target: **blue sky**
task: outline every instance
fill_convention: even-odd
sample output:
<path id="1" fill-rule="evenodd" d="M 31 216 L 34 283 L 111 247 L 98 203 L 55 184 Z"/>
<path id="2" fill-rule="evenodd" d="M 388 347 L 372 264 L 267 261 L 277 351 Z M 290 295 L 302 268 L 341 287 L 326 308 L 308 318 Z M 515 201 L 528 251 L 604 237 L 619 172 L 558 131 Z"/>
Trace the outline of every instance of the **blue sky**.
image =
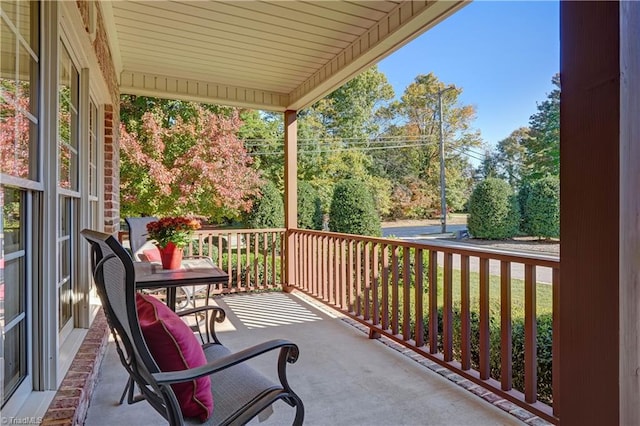
<path id="1" fill-rule="evenodd" d="M 481 131 L 482 139 L 493 146 L 516 129 L 528 125 L 529 117 L 536 112 L 536 102 L 542 102 L 552 89 L 551 78 L 559 69 L 559 5 L 558 1 L 509 2 L 475 1 L 379 63 L 379 70 L 384 71 L 398 98 L 417 75 L 432 72 L 447 85 L 454 84 L 464 90 L 460 98 L 461 103 L 475 105 L 478 114 L 473 126 Z"/>

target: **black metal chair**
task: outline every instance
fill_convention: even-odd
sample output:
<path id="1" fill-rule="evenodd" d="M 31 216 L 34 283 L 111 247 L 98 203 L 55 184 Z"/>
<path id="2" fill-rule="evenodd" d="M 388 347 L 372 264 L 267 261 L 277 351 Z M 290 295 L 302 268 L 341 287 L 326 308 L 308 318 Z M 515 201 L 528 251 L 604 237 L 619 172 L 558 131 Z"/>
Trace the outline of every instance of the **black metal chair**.
<path id="1" fill-rule="evenodd" d="M 121 362 L 142 394 L 134 401 L 145 400 L 172 425 L 194 424 L 223 425 L 245 424 L 277 401 L 282 400 L 296 409 L 293 425 L 301 425 L 304 417 L 304 407 L 302 401 L 289 386 L 286 374 L 286 365 L 297 361 L 299 351 L 297 345 L 285 340 L 271 340 L 234 353 L 220 343 L 213 332 L 214 324 L 224 318 L 223 310 L 216 306 L 217 312 L 222 310 L 222 315 L 212 315 L 209 328 L 213 337 L 202 345 L 207 362 L 204 366 L 179 371 L 161 372 L 147 346 L 139 324 L 136 304 L 135 273 L 131 257 L 112 235 L 84 229 L 81 234 L 92 245 L 92 267 L 97 288 L 108 322 L 115 339 Z M 213 413 L 204 424 L 197 419 L 184 418 L 171 384 L 187 382 L 207 375 L 211 376 L 211 390 L 215 405 Z M 279 348 L 277 364 L 278 383 L 267 378 L 247 365 L 245 361 Z"/>

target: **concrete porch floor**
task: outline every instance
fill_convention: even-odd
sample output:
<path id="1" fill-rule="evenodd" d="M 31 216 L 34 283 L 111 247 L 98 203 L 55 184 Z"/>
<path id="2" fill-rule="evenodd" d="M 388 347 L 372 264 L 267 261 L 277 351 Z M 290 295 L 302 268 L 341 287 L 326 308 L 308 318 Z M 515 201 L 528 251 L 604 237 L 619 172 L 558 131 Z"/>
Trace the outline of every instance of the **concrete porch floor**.
<path id="1" fill-rule="evenodd" d="M 227 319 L 220 328 L 219 337 L 224 344 L 235 351 L 269 339 L 285 338 L 297 343 L 301 351 L 298 362 L 287 367 L 289 382 L 305 404 L 305 425 L 513 425 L 536 424 L 539 418 L 531 418 L 526 423 L 381 342 L 369 339 L 365 333 L 344 321 L 335 311 L 308 300 L 306 296 L 296 293 L 262 293 L 224 296 L 214 300 L 227 311 Z M 146 402 L 129 405 L 116 405 L 128 377 L 118 361 L 114 343 L 110 342 L 90 405 L 85 424 L 89 426 L 112 425 L 155 425 L 167 424 Z M 280 401 L 274 405 L 274 412 L 262 425 L 290 425 L 294 410 Z M 275 378 L 276 352 L 271 356 L 263 356 L 251 365 Z M 258 418 L 251 423 L 259 424 Z"/>

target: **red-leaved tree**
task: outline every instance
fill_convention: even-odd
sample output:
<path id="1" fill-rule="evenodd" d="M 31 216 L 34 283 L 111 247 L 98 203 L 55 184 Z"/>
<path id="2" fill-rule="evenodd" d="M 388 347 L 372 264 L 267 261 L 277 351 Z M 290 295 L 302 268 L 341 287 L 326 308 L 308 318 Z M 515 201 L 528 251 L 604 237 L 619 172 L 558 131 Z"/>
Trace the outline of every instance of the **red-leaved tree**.
<path id="1" fill-rule="evenodd" d="M 29 108 L 29 97 L 21 94 L 21 85 L 17 84 L 18 88 L 16 95 L 16 84 L 12 81 L 3 79 L 0 83 L 0 89 L 3 99 L 0 103 L 0 171 L 7 174 L 18 177 L 25 178 L 29 178 L 29 152 L 30 130 L 30 120 L 26 117 L 25 113 Z"/>
<path id="2" fill-rule="evenodd" d="M 241 124 L 237 111 L 226 114 L 216 114 L 196 104 L 189 104 L 190 114 L 183 116 L 169 114 L 166 109 L 156 108 L 143 114 L 139 121 L 132 120 L 121 125 L 121 216 L 154 215 L 158 216 L 192 214 L 203 216 L 214 222 L 237 217 L 251 208 L 251 202 L 259 193 L 259 188 L 262 183 L 259 173 L 250 166 L 253 161 L 236 135 Z"/>

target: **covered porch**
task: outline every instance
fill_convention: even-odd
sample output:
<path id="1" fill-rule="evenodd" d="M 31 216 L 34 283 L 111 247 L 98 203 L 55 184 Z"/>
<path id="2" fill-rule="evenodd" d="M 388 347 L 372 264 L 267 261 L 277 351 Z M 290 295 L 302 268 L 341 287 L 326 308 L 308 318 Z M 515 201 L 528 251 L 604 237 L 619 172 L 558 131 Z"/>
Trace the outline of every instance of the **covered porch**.
<path id="1" fill-rule="evenodd" d="M 5 354 L 13 354 L 17 380 L 3 396 L 3 420 L 40 414 L 43 398 L 57 390 L 77 396 L 60 386 L 95 313 L 91 298 L 88 248 L 78 233 L 86 226 L 117 234 L 119 227 L 119 95 L 130 94 L 182 99 L 284 113 L 286 223 L 280 234 L 283 251 L 272 282 L 263 286 L 299 291 L 336 308 L 365 327 L 369 336 L 300 302 L 300 306 L 320 320 L 250 330 L 234 306 L 236 331 L 224 333 L 225 342 L 237 348 L 262 338 L 252 333 L 298 332 L 303 355 L 295 369 L 307 369 L 310 375 L 294 374 L 305 399 L 318 410 L 309 412 L 309 424 L 373 422 L 384 417 L 386 424 L 447 421 L 455 411 L 466 417 L 450 423 L 510 423 L 514 419 L 418 364 L 366 337 L 384 336 L 439 365 L 455 368 L 466 381 L 491 385 L 501 400 L 521 401 L 552 422 L 565 425 L 606 424 L 640 424 L 640 261 L 640 160 L 640 37 L 640 2 L 561 2 L 561 260 L 528 261 L 525 293 L 527 354 L 525 390 L 515 393 L 511 382 L 492 379 L 488 359 L 490 338 L 485 296 L 479 332 L 471 332 L 468 319 L 461 340 L 480 337 L 480 366 L 471 368 L 468 346 L 454 357 L 451 256 L 480 256 L 479 286 L 482 296 L 490 293 L 488 265 L 492 258 L 506 265 L 514 259 L 493 258 L 491 253 L 467 253 L 336 234 L 304 231 L 297 229 L 297 113 L 463 7 L 463 1 L 313 2 L 18 2 L 24 14 L 2 14 L 3 30 L 17 41 L 3 45 L 3 64 L 22 64 L 7 71 L 17 83 L 29 82 L 23 94 L 31 103 L 28 152 L 20 162 L 28 171 L 2 171 L 2 188 L 13 191 L 20 214 L 16 223 L 22 237 L 10 259 L 19 267 L 11 284 L 21 296 L 20 313 L 4 326 L 5 369 L 10 365 Z M 536 286 L 535 269 L 539 266 L 553 267 L 553 407 L 541 407 L 537 397 L 535 325 Z M 132 423 L 117 416 L 127 411 L 135 420 L 146 406 L 114 407 L 125 379 L 114 376 L 112 402 L 101 403 L 108 423 Z M 425 293 L 419 277 L 435 278 L 438 269 L 421 270 L 422 261 L 444 250 L 443 293 Z M 427 298 L 412 311 L 408 307 L 410 284 L 398 271 L 415 264 L 414 290 Z M 340 394 L 312 360 L 325 357 L 347 393 Z M 431 331 L 409 326 L 412 316 L 431 315 Z M 407 394 L 395 394 L 397 378 L 412 378 Z M 74 152 L 68 180 L 61 173 L 65 152 Z M 376 356 L 376 381 L 360 382 Z M 66 84 L 78 102 L 71 102 L 56 89 Z M 355 348 L 361 351 L 353 366 L 342 365 Z M 74 128 L 68 140 L 58 136 L 64 124 Z M 344 412 L 333 414 L 331 404 L 339 396 Z M 77 109 L 73 120 L 60 112 L 70 104 Z M 469 295 L 468 278 L 460 281 L 461 294 Z M 255 296 L 230 295 L 220 303 Z M 443 306 L 443 327 L 438 327 L 438 306 Z M 282 300 L 298 302 L 295 295 L 277 294 Z M 391 396 L 395 410 L 381 410 Z M 508 323 L 510 303 L 504 303 L 504 320 Z M 96 421 L 103 416 L 91 413 L 88 422 Z M 9 341 L 9 325 L 15 332 Z M 241 284 L 241 292 L 252 286 Z"/>
<path id="2" fill-rule="evenodd" d="M 367 331 L 356 322 L 297 291 L 290 294 L 279 292 L 228 295 L 214 299 L 228 314 L 219 334 L 221 341 L 235 351 L 265 340 L 285 337 L 297 343 L 301 352 L 300 360 L 289 368 L 289 381 L 305 403 L 305 425 L 417 425 L 498 425 L 512 425 L 523 424 L 519 418 L 534 424 L 543 424 L 542 420 L 490 392 L 387 339 L 373 341 L 368 339 Z M 128 377 L 118 360 L 113 341 L 110 341 L 85 423 L 89 426 L 128 424 L 134 419 L 146 425 L 163 425 L 167 422 L 145 402 L 119 406 L 117 402 Z M 285 403 L 277 403 L 272 414 L 262 425 L 292 424 L 293 412 Z M 269 358 L 253 365 L 269 376 L 275 375 L 273 359 Z"/>

